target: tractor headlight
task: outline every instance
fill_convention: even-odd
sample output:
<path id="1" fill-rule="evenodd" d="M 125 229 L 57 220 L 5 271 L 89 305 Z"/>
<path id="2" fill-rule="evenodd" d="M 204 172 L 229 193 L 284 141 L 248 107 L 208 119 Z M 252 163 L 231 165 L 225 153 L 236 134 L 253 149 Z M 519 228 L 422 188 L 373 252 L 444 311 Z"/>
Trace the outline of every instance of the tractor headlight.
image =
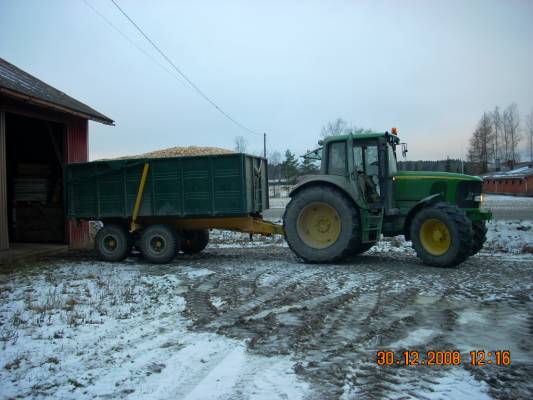
<path id="1" fill-rule="evenodd" d="M 483 194 L 479 194 L 479 195 L 474 196 L 474 201 L 480 203 L 480 206 L 482 202 L 483 204 L 483 196 L 484 198 Z"/>

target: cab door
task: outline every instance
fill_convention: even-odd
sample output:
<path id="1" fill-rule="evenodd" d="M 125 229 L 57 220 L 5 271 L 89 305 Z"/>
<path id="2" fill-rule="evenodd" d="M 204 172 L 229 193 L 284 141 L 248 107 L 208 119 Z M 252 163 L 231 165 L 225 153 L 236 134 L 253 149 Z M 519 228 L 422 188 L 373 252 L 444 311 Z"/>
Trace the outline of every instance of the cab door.
<path id="1" fill-rule="evenodd" d="M 382 174 L 380 170 L 380 154 L 377 140 L 371 141 L 354 141 L 352 149 L 353 157 L 353 168 L 352 177 L 363 195 L 363 197 L 369 206 L 382 205 Z"/>

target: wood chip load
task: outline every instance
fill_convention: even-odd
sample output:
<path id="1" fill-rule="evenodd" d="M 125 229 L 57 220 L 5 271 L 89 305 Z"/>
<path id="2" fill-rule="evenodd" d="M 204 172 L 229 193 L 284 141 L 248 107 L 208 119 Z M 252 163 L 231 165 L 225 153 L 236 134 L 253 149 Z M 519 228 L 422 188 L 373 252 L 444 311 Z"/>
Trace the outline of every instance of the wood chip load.
<path id="1" fill-rule="evenodd" d="M 146 158 L 157 158 L 178 157 L 193 156 L 206 155 L 227 154 L 231 154 L 235 151 L 216 147 L 209 147 L 189 146 L 187 147 L 173 147 L 155 151 L 145 153 L 137 155 L 129 156 L 118 157 L 114 159 Z"/>

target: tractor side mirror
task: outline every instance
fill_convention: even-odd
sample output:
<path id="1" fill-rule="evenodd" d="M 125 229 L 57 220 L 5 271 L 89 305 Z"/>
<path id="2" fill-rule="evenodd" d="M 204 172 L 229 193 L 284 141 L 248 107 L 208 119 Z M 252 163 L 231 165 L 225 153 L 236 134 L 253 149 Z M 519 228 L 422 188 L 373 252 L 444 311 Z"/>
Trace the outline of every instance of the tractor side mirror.
<path id="1" fill-rule="evenodd" d="M 408 143 L 401 143 L 402 154 L 403 158 L 405 158 L 408 151 L 407 144 Z"/>

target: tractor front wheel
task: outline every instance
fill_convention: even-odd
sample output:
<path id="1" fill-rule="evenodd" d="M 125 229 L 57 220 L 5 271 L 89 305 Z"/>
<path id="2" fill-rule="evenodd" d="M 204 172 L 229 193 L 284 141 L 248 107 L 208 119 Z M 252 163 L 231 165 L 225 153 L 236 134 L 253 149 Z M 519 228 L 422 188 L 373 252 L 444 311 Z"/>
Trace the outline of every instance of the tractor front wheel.
<path id="1" fill-rule="evenodd" d="M 473 221 L 472 224 L 473 241 L 471 255 L 477 254 L 482 248 L 486 240 L 487 227 L 486 226 L 485 221 Z"/>
<path id="2" fill-rule="evenodd" d="M 419 258 L 425 263 L 432 266 L 443 267 L 448 267 L 458 265 L 471 255 L 472 247 L 472 224 L 462 209 L 447 203 L 438 203 L 433 206 L 423 209 L 415 215 L 412 222 L 410 232 L 413 246 Z"/>

